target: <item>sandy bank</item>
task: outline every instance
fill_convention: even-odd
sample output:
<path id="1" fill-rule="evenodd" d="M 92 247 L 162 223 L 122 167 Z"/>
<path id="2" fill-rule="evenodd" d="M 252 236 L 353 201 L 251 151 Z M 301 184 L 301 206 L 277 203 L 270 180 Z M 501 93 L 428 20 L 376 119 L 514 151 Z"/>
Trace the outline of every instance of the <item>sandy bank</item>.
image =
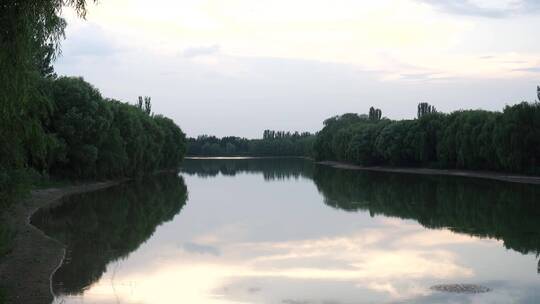
<path id="1" fill-rule="evenodd" d="M 53 298 L 51 287 L 51 276 L 61 264 L 65 253 L 65 246 L 59 242 L 47 236 L 40 230 L 30 224 L 30 218 L 38 209 L 50 205 L 65 196 L 107 188 L 121 183 L 126 180 L 88 183 L 60 188 L 52 188 L 32 191 L 30 196 L 19 203 L 15 204 L 1 215 L 1 220 L 15 233 L 15 237 L 12 251 L 0 261 L 0 287 L 7 292 L 7 303 L 44 304 L 52 302 Z"/>
<path id="2" fill-rule="evenodd" d="M 369 166 L 367 167 L 332 161 L 324 161 L 317 164 L 327 165 L 336 168 L 354 170 L 374 171 L 396 173 L 418 174 L 429 175 L 440 175 L 455 176 L 477 178 L 489 179 L 507 182 L 534 184 L 540 184 L 540 177 L 508 174 L 503 173 L 480 171 L 458 170 L 433 169 L 423 168 L 397 168 L 389 167 Z"/>

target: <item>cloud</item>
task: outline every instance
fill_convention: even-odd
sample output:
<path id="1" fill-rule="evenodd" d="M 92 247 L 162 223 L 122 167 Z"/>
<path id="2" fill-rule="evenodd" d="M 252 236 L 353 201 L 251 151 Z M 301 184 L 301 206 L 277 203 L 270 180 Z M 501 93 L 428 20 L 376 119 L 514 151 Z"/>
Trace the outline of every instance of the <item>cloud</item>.
<path id="1" fill-rule="evenodd" d="M 442 77 L 441 74 L 437 73 L 403 73 L 399 75 L 401 80 L 420 81 L 437 80 L 444 79 L 446 80 L 450 78 L 446 77 Z"/>
<path id="2" fill-rule="evenodd" d="M 68 33 L 70 39 L 67 40 L 62 47 L 63 56 L 69 57 L 82 56 L 103 57 L 112 55 L 120 51 L 120 49 L 107 34 L 103 28 L 95 24 L 88 23 Z"/>
<path id="3" fill-rule="evenodd" d="M 516 15 L 535 13 L 540 12 L 540 3 L 536 0 L 456 0 L 452 1 L 448 0 L 417 0 L 419 1 L 433 6 L 445 12 L 453 14 L 482 17 L 495 18 L 504 18 Z"/>
<path id="4" fill-rule="evenodd" d="M 540 66 L 533 66 L 535 67 L 531 67 L 521 68 L 513 69 L 513 71 L 520 72 L 527 72 L 536 73 L 540 73 Z"/>
<path id="5" fill-rule="evenodd" d="M 221 254 L 219 249 L 215 247 L 207 245 L 198 244 L 196 243 L 188 242 L 183 245 L 183 249 L 186 251 L 193 253 L 202 254 L 209 254 L 214 256 L 218 256 Z"/>
<path id="6" fill-rule="evenodd" d="M 529 74 L 512 72 L 512 68 L 536 67 L 540 61 L 528 60 L 526 64 L 503 66 L 506 70 L 516 74 L 516 78 L 475 79 L 458 77 L 449 82 L 440 78 L 453 75 L 442 70 L 432 79 L 418 80 L 423 75 L 416 75 L 417 81 L 401 78 L 399 74 L 430 74 L 429 70 L 408 66 L 399 65 L 399 71 L 387 70 L 367 70 L 344 64 L 325 63 L 313 61 L 276 58 L 216 56 L 218 63 L 210 65 L 199 62 L 206 57 L 192 59 L 183 57 L 177 53 L 159 54 L 143 49 L 122 49 L 121 53 L 110 56 L 71 56 L 65 52 L 55 65 L 55 69 L 59 75 L 82 75 L 99 89 L 104 96 L 132 102 L 140 95 L 151 95 L 155 112 L 173 118 L 190 137 L 202 134 L 213 134 L 219 136 L 235 135 L 249 137 L 259 137 L 263 130 L 275 126 L 288 130 L 304 130 L 314 132 L 320 130 L 323 120 L 339 113 L 367 111 L 371 105 L 383 109 L 383 115 L 395 119 L 415 117 L 418 100 L 428 100 L 442 111 L 450 111 L 461 108 L 481 108 L 494 111 L 502 109 L 507 103 L 536 99 L 537 80 Z M 392 72 L 396 77 L 389 81 L 381 80 L 382 76 Z M 501 56 L 497 55 L 497 60 L 511 60 L 521 56 Z M 484 60 L 487 66 L 492 66 L 491 60 Z M 503 73 L 497 70 L 491 74 L 497 76 Z"/>
<path id="7" fill-rule="evenodd" d="M 187 58 L 192 58 L 202 56 L 214 55 L 220 53 L 220 46 L 216 44 L 215 45 L 198 47 L 186 48 L 183 53 L 183 56 Z"/>
<path id="8" fill-rule="evenodd" d="M 281 303 L 286 304 L 308 304 L 313 302 L 302 300 L 287 299 L 283 299 Z"/>

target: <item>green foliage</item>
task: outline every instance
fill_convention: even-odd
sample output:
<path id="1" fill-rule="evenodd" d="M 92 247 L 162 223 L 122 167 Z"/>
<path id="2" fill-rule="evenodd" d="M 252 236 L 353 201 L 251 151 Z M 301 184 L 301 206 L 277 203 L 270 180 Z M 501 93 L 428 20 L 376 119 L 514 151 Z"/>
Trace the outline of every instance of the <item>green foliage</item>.
<path id="1" fill-rule="evenodd" d="M 380 155 L 376 152 L 375 143 L 381 131 L 390 121 L 383 121 L 385 122 L 374 124 L 360 124 L 351 129 L 353 135 L 349 144 L 349 157 L 353 162 L 364 165 L 372 165 L 382 162 Z"/>
<path id="2" fill-rule="evenodd" d="M 372 106 L 369 110 L 369 114 L 368 116 L 370 120 L 376 121 L 381 119 L 382 117 L 382 111 L 380 109 L 376 109 L 373 107 Z"/>
<path id="3" fill-rule="evenodd" d="M 435 108 L 425 103 L 418 106 L 419 118 L 415 120 L 392 121 L 385 119 L 375 119 L 376 110 L 371 108 L 368 120 L 355 114 L 347 114 L 330 118 L 324 122 L 324 128 L 318 133 L 314 146 L 314 154 L 318 160 L 336 160 L 368 165 L 417 166 L 478 170 L 500 170 L 530 174 L 540 174 L 540 104 L 524 102 L 513 106 L 507 106 L 502 113 L 477 110 L 457 111 L 450 114 L 437 113 Z"/>
<path id="4" fill-rule="evenodd" d="M 194 156 L 311 156 L 313 144 L 315 136 L 307 132 L 302 133 L 296 132 L 293 133 L 281 131 L 265 130 L 262 139 L 249 139 L 237 137 L 228 137 L 218 138 L 214 136 L 203 135 L 196 138 L 189 138 L 187 155 Z"/>
<path id="5" fill-rule="evenodd" d="M 0 290 L 0 304 L 2 304 L 6 303 L 6 298 L 5 291 L 1 289 Z"/>
<path id="6" fill-rule="evenodd" d="M 339 130 L 344 129 L 350 127 L 355 124 L 363 123 L 367 123 L 369 119 L 354 113 L 347 113 L 340 116 L 335 116 L 324 121 L 324 128 L 318 133 L 313 147 L 315 159 L 322 160 L 337 159 L 337 154 L 336 156 L 335 150 L 332 145 L 332 141 L 334 136 Z"/>
<path id="7" fill-rule="evenodd" d="M 185 152 L 185 135 L 173 121 L 160 115 L 150 115 L 150 98 L 145 98 L 146 106 L 142 108 L 117 101 L 104 99 L 97 90 L 81 78 L 62 77 L 52 82 L 51 99 L 55 101 L 55 109 L 51 117 L 50 133 L 54 134 L 64 149 L 57 151 L 52 159 L 51 170 L 53 174 L 83 178 L 95 178 L 129 176 L 138 176 L 158 170 L 178 168 Z"/>
<path id="8" fill-rule="evenodd" d="M 499 117 L 494 127 L 494 136 L 493 140 L 496 144 L 494 145 L 495 151 L 501 167 L 506 170 L 519 171 L 529 171 L 534 170 L 533 173 L 540 173 L 540 103 L 530 104 L 524 102 L 517 105 L 504 107 L 503 115 Z"/>
<path id="9" fill-rule="evenodd" d="M 2 257 L 11 251 L 14 236 L 13 232 L 9 228 L 2 224 L 0 224 L 0 261 Z"/>
<path id="10" fill-rule="evenodd" d="M 14 233 L 10 228 L 5 225 L 5 223 L 0 223 L 0 262 L 2 262 L 2 258 L 12 250 L 14 237 Z M 6 297 L 5 290 L 4 290 L 0 288 L 0 303 L 5 303 L 6 301 Z"/>
<path id="11" fill-rule="evenodd" d="M 4 209 L 17 200 L 22 198 L 28 193 L 31 187 L 42 187 L 53 182 L 50 180 L 48 175 L 38 172 L 32 168 L 23 168 L 25 169 L 20 169 L 8 171 L 0 171 L 0 211 Z"/>
<path id="12" fill-rule="evenodd" d="M 151 114 L 151 97 L 147 96 L 145 96 L 143 100 L 143 97 L 139 95 L 138 100 L 138 105 L 137 103 L 138 108 L 145 112 L 147 116 Z M 144 102 L 142 101 L 144 100 Z"/>
<path id="13" fill-rule="evenodd" d="M 27 174 L 26 170 L 20 169 L 13 169 L 11 170 L 0 170 L 0 208 L 3 209 L 12 203 L 23 194 L 27 192 L 28 186 Z"/>
<path id="14" fill-rule="evenodd" d="M 153 118 L 157 125 L 163 133 L 163 146 L 161 150 L 160 161 L 158 165 L 159 168 L 177 168 L 186 152 L 186 138 L 184 133 L 176 125 L 171 119 L 160 115 L 158 115 Z"/>
<path id="15" fill-rule="evenodd" d="M 42 78 L 39 82 L 40 98 L 45 102 L 35 103 L 31 109 L 34 117 L 22 126 L 30 131 L 17 143 L 22 165 L 15 166 L 13 162 L 0 167 L 0 197 L 2 204 L 7 205 L 24 193 L 35 180 L 51 175 L 62 178 L 91 178 L 95 179 L 125 177 L 138 177 L 159 170 L 174 170 L 178 168 L 186 151 L 185 135 L 173 121 L 163 116 L 150 114 L 150 99 L 146 98 L 146 105 L 144 109 L 118 101 L 103 98 L 98 90 L 81 78 L 70 77 Z"/>
<path id="16" fill-rule="evenodd" d="M 413 163 L 416 161 L 414 153 L 414 130 L 416 126 L 416 122 L 403 120 L 405 121 L 397 121 L 388 123 L 381 131 L 377 137 L 375 143 L 375 153 L 379 156 L 383 163 L 387 163 L 391 165 L 404 165 L 409 163 Z"/>
<path id="17" fill-rule="evenodd" d="M 420 118 L 424 116 L 429 114 L 436 113 L 437 112 L 435 107 L 425 102 L 418 104 L 418 111 L 417 118 Z"/>
<path id="18" fill-rule="evenodd" d="M 80 16 L 85 17 L 86 0 L 15 0 L 0 2 L 0 170 L 0 197 L 5 205 L 5 197 L 20 192 L 21 182 L 25 179 L 24 174 L 30 167 L 41 173 L 46 172 L 50 156 L 63 145 L 53 135 L 47 132 L 48 118 L 53 106 L 52 102 L 48 97 L 48 81 L 55 77 L 51 64 L 59 50 L 59 43 L 64 34 L 66 23 L 61 17 L 63 7 L 73 7 Z"/>
<path id="19" fill-rule="evenodd" d="M 63 8 L 71 5 L 80 15 L 84 17 L 86 0 L 45 0 L 41 1 L 23 0 L 13 0 L 0 3 L 0 70 L 0 104 L 0 167 L 6 170 L 24 167 L 26 161 L 25 142 L 37 138 L 43 138 L 39 125 L 39 119 L 43 113 L 42 109 L 46 108 L 46 102 L 42 101 L 39 85 L 41 77 L 54 74 L 50 65 L 59 49 L 59 43 L 64 34 L 66 23 L 60 16 Z"/>
<path id="20" fill-rule="evenodd" d="M 52 97 L 55 102 L 55 110 L 52 116 L 52 122 L 51 131 L 65 142 L 65 157 L 61 156 L 58 162 L 54 164 L 52 170 L 80 177 L 94 176 L 99 148 L 105 139 L 113 117 L 111 111 L 105 104 L 99 92 L 81 78 L 71 78 L 63 77 L 53 82 Z"/>

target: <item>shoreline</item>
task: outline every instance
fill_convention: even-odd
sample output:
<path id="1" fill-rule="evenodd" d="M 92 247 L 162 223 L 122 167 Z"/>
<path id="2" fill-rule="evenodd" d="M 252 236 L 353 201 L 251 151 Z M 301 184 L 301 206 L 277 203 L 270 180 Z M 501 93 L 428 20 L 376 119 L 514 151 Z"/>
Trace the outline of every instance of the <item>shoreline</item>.
<path id="1" fill-rule="evenodd" d="M 461 170 L 455 169 L 441 169 L 419 168 L 395 167 L 371 166 L 362 166 L 334 161 L 323 161 L 314 163 L 329 166 L 334 168 L 350 170 L 373 171 L 377 172 L 398 173 L 412 174 L 429 175 L 438 175 L 477 178 L 495 180 L 505 182 L 539 185 L 540 185 L 540 176 L 530 176 L 496 172 L 484 171 Z"/>
<path id="2" fill-rule="evenodd" d="M 62 265 L 66 250 L 65 245 L 47 235 L 42 231 L 31 224 L 31 217 L 39 209 L 53 205 L 63 198 L 75 194 L 96 191 L 118 185 L 127 181 L 127 179 L 85 183 L 63 187 L 32 190 L 28 197 L 15 204 L 2 213 L 1 219 L 14 234 L 12 250 L 0 260 L 0 287 L 6 291 L 6 303 L 48 304 L 52 302 L 54 298 L 52 286 L 52 278 L 57 269 Z"/>
<path id="3" fill-rule="evenodd" d="M 196 160 L 234 160 L 255 159 L 291 159 L 295 158 L 300 159 L 306 159 L 313 160 L 312 158 L 305 156 L 187 156 L 183 159 Z"/>
<path id="4" fill-rule="evenodd" d="M 130 179 L 122 179 L 113 181 L 91 182 L 61 187 L 32 190 L 29 196 L 9 208 L 0 215 L 0 219 L 14 234 L 12 250 L 0 260 L 0 288 L 6 291 L 6 303 L 20 303 L 39 304 L 51 303 L 54 298 L 52 283 L 52 277 L 64 260 L 66 248 L 64 244 L 48 236 L 42 231 L 31 224 L 31 218 L 35 212 L 41 208 L 50 207 L 65 197 L 76 194 L 101 190 L 124 183 Z M 506 182 L 540 185 L 540 177 L 495 172 L 446 169 L 414 168 L 370 166 L 366 167 L 335 161 L 314 162 L 315 164 L 328 166 L 339 169 L 411 174 L 456 176 L 496 180 Z M 232 159 L 229 157 L 220 157 L 219 159 Z M 198 159 L 217 159 L 211 158 L 195 158 Z M 254 157 L 241 157 L 240 159 L 250 158 Z"/>

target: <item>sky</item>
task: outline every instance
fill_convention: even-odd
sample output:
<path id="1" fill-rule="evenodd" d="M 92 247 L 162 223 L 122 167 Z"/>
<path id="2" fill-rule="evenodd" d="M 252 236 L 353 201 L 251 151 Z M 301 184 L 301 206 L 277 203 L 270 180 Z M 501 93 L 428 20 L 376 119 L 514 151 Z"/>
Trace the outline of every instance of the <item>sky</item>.
<path id="1" fill-rule="evenodd" d="M 506 105 L 536 100 L 536 85 L 540 83 L 540 41 L 537 30 L 540 26 L 540 2 L 536 0 L 384 0 L 370 1 L 348 0 L 102 0 L 96 5 L 90 5 L 86 20 L 79 19 L 68 8 L 62 12 L 68 23 L 61 53 L 54 66 L 58 75 L 81 76 L 99 89 L 103 96 L 134 103 L 139 95 L 152 97 L 153 112 L 172 118 L 190 137 L 205 134 L 220 136 L 234 135 L 251 138 L 261 137 L 264 129 L 316 132 L 321 129 L 324 119 L 347 112 L 366 113 L 372 105 L 381 109 L 384 116 L 393 119 L 410 119 L 415 117 L 418 102 L 428 102 L 444 112 L 466 109 L 502 110 Z"/>

